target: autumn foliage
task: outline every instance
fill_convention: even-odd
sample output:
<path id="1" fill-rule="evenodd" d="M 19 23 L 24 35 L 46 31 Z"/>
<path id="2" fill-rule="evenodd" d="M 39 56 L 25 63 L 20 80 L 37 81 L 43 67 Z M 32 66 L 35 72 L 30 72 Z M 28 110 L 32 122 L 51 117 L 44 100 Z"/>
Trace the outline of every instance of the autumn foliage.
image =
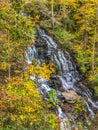
<path id="1" fill-rule="evenodd" d="M 32 18 L 24 13 L 24 6 L 26 1 L 20 0 L 4 0 L 0 1 L 0 54 L 0 73 L 2 73 L 0 76 L 1 81 L 0 88 L 0 130 L 22 130 L 31 129 L 38 130 L 38 128 L 41 130 L 48 130 L 56 128 L 56 123 L 57 117 L 53 114 L 49 114 L 48 108 L 44 109 L 45 105 L 45 104 L 42 99 L 42 97 L 38 92 L 36 88 L 37 84 L 30 80 L 30 75 L 38 77 L 42 77 L 47 79 L 45 80 L 50 80 L 50 75 L 55 72 L 55 70 L 52 63 L 48 64 L 44 63 L 43 62 L 41 66 L 35 65 L 28 65 L 27 69 L 23 70 L 24 64 L 27 64 L 25 60 L 25 56 L 27 47 L 33 44 L 33 40 L 35 39 L 33 35 L 34 31 L 33 27 L 35 26 L 38 21 L 40 17 L 38 15 L 33 18 Z M 54 118 L 53 119 L 53 123 L 51 123 L 51 119 L 50 117 Z"/>
<path id="2" fill-rule="evenodd" d="M 47 102 L 43 102 L 42 97 L 37 91 L 36 87 L 38 84 L 30 80 L 30 76 L 35 76 L 36 78 L 40 77 L 44 78 L 48 81 L 52 73 L 55 73 L 55 66 L 51 62 L 47 65 L 44 61 L 41 66 L 37 65 L 35 61 L 34 64 L 28 65 L 25 60 L 26 49 L 34 43 L 35 38 L 34 34 L 36 29 L 35 28 L 43 27 L 47 27 L 47 28 L 53 36 L 55 36 L 61 45 L 62 48 L 69 50 L 72 54 L 77 64 L 79 71 L 83 77 L 87 79 L 92 82 L 93 86 L 95 86 L 95 90 L 98 94 L 98 0 L 29 0 L 0 0 L 0 130 L 58 130 L 60 129 L 57 124 L 57 117 L 47 109 Z M 28 67 L 24 70 L 25 63 Z"/>

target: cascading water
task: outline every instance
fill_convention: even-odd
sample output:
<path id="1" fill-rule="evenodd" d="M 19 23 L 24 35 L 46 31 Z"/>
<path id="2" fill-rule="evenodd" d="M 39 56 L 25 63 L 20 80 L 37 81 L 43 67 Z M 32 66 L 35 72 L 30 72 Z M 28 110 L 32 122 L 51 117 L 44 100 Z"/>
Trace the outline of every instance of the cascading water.
<path id="1" fill-rule="evenodd" d="M 53 39 L 44 32 L 45 31 L 40 29 L 36 37 L 36 42 L 35 47 L 33 44 L 33 46 L 28 48 L 26 56 L 27 58 L 28 63 L 30 63 L 30 65 L 35 58 L 37 62 L 40 66 L 43 61 L 46 61 L 47 64 L 49 61 L 50 60 L 54 63 L 57 69 L 57 71 L 55 75 L 56 78 L 58 78 L 62 85 L 62 87 L 61 85 L 63 91 L 70 90 L 70 89 L 74 91 L 80 95 L 82 97 L 87 97 L 87 101 L 84 100 L 85 105 L 88 111 L 90 117 L 93 118 L 95 113 L 94 112 L 92 108 L 93 107 L 97 109 L 98 109 L 98 102 L 93 102 L 92 99 L 92 92 L 81 83 L 80 83 L 79 82 L 80 80 L 80 78 L 78 72 L 77 72 L 75 64 L 73 62 L 71 57 L 68 52 L 65 52 L 65 53 L 60 49 L 59 49 L 57 44 L 53 41 Z M 47 100 L 47 96 L 49 93 L 49 91 L 53 90 L 58 95 L 57 97 L 61 96 L 62 94 L 62 92 L 56 88 L 51 88 L 53 87 L 48 85 L 50 84 L 44 79 L 40 77 L 37 80 L 37 81 L 40 85 L 40 87 L 38 89 L 39 93 L 43 95 L 43 98 Z M 63 112 L 61 107 L 59 106 L 56 111 L 57 116 L 62 119 L 62 122 L 60 124 L 61 130 L 69 130 L 71 129 L 71 125 L 66 124 L 66 121 L 68 121 L 68 119 L 65 113 Z M 34 79 L 31 75 L 31 79 L 34 80 Z M 78 88 L 77 85 L 78 83 L 79 83 Z M 73 120 L 74 125 L 76 125 L 74 122 Z M 43 48 L 45 49 L 42 49 Z"/>

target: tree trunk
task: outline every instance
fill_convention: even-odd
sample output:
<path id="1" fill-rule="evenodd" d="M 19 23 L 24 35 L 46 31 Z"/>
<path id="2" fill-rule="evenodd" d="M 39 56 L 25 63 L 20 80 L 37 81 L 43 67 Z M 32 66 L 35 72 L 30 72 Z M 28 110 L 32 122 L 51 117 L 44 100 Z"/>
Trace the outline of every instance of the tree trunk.
<path id="1" fill-rule="evenodd" d="M 87 42 L 87 32 L 86 27 L 87 29 L 86 24 L 85 22 L 85 27 L 83 36 L 84 46 L 84 50 L 86 50 Z"/>
<path id="2" fill-rule="evenodd" d="M 85 21 L 84 26 L 85 26 L 83 36 L 84 46 L 85 51 L 86 50 L 87 44 L 87 18 L 86 13 L 87 9 L 86 2 L 85 0 L 85 10 L 84 17 Z"/>
<path id="3" fill-rule="evenodd" d="M 9 30 L 7 30 L 7 37 L 8 49 L 8 75 L 9 81 L 10 83 L 11 71 L 10 58 L 10 45 L 9 34 Z"/>
<path id="4" fill-rule="evenodd" d="M 54 6 L 52 2 L 51 7 L 51 13 L 52 25 L 52 29 L 54 29 Z"/>
<path id="5" fill-rule="evenodd" d="M 96 36 L 96 27 L 95 25 L 94 35 L 94 39 L 92 51 L 92 74 L 94 74 L 95 66 L 95 48 Z"/>
<path id="6" fill-rule="evenodd" d="M 96 2 L 96 19 L 95 24 L 96 22 L 94 32 L 94 39 L 92 49 L 92 74 L 94 74 L 95 66 L 95 57 L 96 49 L 96 45 L 97 33 L 98 19 L 98 4 Z"/>

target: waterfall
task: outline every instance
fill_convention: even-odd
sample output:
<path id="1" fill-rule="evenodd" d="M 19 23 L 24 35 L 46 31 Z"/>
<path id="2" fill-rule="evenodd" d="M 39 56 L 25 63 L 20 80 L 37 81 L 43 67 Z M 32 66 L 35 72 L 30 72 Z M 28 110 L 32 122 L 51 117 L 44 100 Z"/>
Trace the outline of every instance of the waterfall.
<path id="1" fill-rule="evenodd" d="M 27 50 L 26 58 L 28 63 L 31 64 L 34 59 L 36 59 L 36 60 L 39 65 L 44 61 L 48 62 L 50 60 L 54 63 L 57 68 L 57 73 L 56 71 L 55 77 L 57 77 L 61 83 L 63 91 L 70 90 L 72 90 L 79 94 L 82 97 L 86 97 L 87 99 L 87 101 L 84 101 L 87 109 L 91 118 L 94 118 L 94 114 L 95 114 L 92 108 L 93 107 L 97 109 L 98 109 L 98 104 L 92 101 L 92 92 L 85 86 L 81 83 L 79 83 L 80 79 L 80 77 L 77 70 L 76 71 L 76 67 L 72 59 L 72 58 L 69 53 L 65 51 L 65 52 L 62 51 L 50 36 L 46 34 L 44 30 L 40 29 L 36 37 L 36 41 L 40 47 L 40 49 L 38 48 L 36 44 L 34 45 L 36 46 L 29 47 Z M 38 92 L 43 95 L 43 98 L 47 100 L 47 96 L 51 90 L 55 91 L 59 97 L 60 96 L 62 92 L 56 88 L 52 88 L 46 80 L 46 79 L 39 77 L 37 80 L 37 81 L 40 85 L 40 87 L 38 87 Z M 68 125 L 64 122 L 68 121 L 68 119 L 66 113 L 65 114 L 60 106 L 59 107 L 56 111 L 57 116 L 62 119 L 62 122 L 60 124 L 61 130 L 69 130 L 71 129 L 70 125 Z M 34 80 L 35 78 L 31 76 L 31 79 Z M 77 84 L 79 84 L 78 86 L 77 88 Z M 45 44 L 45 46 L 42 45 Z M 46 47 L 46 48 L 43 47 L 47 46 Z M 41 50 L 42 49 L 44 50 Z"/>

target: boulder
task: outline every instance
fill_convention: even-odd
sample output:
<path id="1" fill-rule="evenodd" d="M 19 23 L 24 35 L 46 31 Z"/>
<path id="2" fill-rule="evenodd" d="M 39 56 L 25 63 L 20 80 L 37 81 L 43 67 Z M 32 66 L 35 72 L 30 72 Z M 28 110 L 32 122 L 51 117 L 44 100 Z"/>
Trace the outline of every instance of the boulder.
<path id="1" fill-rule="evenodd" d="M 72 90 L 66 90 L 68 91 L 64 91 L 62 94 L 67 102 L 71 103 L 75 103 L 79 98 L 78 94 L 74 91 Z"/>

